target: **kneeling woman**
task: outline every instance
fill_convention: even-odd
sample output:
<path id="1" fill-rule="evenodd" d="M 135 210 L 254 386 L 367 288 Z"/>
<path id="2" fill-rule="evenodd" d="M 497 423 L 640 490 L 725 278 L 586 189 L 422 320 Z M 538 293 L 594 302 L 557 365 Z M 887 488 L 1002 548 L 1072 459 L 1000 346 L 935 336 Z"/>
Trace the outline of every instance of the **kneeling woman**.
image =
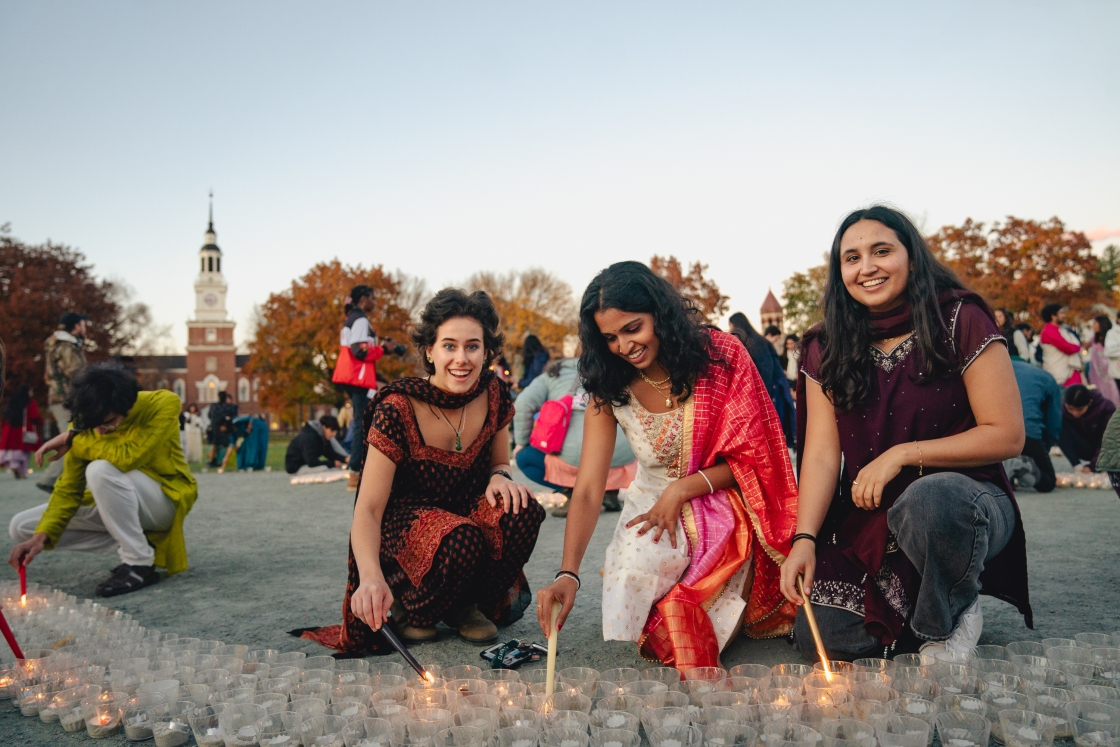
<path id="1" fill-rule="evenodd" d="M 604 639 L 638 641 L 642 655 L 685 671 L 693 667 L 718 665 L 720 651 L 741 629 L 758 638 L 789 632 L 795 609 L 780 596 L 778 566 L 788 549 L 796 512 L 796 489 L 780 422 L 748 352 L 737 338 L 703 324 L 702 315 L 668 283 L 638 262 L 621 262 L 602 271 L 586 289 L 580 307 L 581 376 L 591 399 L 586 410 L 580 467 L 569 508 L 562 564 L 555 582 L 539 592 L 538 619 L 547 635 L 553 599 L 562 602 L 561 624 L 572 609 L 579 584 L 578 571 L 600 511 L 618 424 L 628 439 L 640 463 L 606 555 L 602 602 Z"/>
<path id="2" fill-rule="evenodd" d="M 352 521 L 349 575 L 339 649 L 360 653 L 376 646 L 372 632 L 380 629 L 392 609 L 392 624 L 399 635 L 414 642 L 432 639 L 441 620 L 471 643 L 496 638 L 497 627 L 518 620 L 531 599 L 523 569 L 534 547 L 545 512 L 526 487 L 510 479 L 508 426 L 514 413 L 508 387 L 488 368 L 503 346 L 497 313 L 486 293 L 444 289 L 429 302 L 412 337 L 430 377 L 401 379 L 379 390 L 367 413 L 365 431 L 369 444 Z"/>
<path id="3" fill-rule="evenodd" d="M 885 656 L 901 644 L 918 644 L 930 656 L 940 649 L 963 651 L 976 646 L 983 625 L 978 595 L 980 590 L 1016 605 L 1031 625 L 1023 526 L 1001 460 L 1020 454 L 1025 430 L 1018 391 L 1006 344 L 988 306 L 934 258 L 917 229 L 899 211 L 879 206 L 854 212 L 843 221 L 832 244 L 824 303 L 824 322 L 805 335 L 798 398 L 801 453 L 798 522 L 791 553 L 781 569 L 783 594 L 800 605 L 795 580 L 802 574 L 821 625 L 825 646 L 834 658 Z M 798 647 L 809 656 L 814 644 L 801 611 L 793 632 Z"/>

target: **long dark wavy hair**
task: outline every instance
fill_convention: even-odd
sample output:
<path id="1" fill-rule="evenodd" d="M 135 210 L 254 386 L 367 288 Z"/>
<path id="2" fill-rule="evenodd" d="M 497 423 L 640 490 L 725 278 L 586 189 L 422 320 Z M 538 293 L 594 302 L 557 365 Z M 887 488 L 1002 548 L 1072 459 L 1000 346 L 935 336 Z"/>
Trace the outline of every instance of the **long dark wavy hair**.
<path id="1" fill-rule="evenodd" d="M 911 306 L 911 318 L 914 335 L 921 357 L 921 380 L 948 375 L 955 363 L 943 341 L 948 331 L 939 306 L 939 294 L 947 290 L 967 290 L 954 273 L 935 258 L 918 229 L 902 212 L 886 206 L 877 205 L 852 212 L 841 223 L 835 235 L 830 252 L 828 275 L 823 301 L 823 322 L 819 332 L 822 352 L 819 368 L 822 387 L 838 410 L 847 411 L 862 403 L 872 394 L 873 364 L 870 351 L 872 340 L 869 308 L 852 298 L 844 284 L 841 272 L 841 240 L 847 230 L 860 220 L 874 220 L 893 230 L 909 255 L 909 273 L 905 294 Z"/>
<path id="2" fill-rule="evenodd" d="M 672 394 L 683 400 L 691 395 L 696 380 L 713 360 L 708 348 L 709 337 L 703 315 L 692 301 L 684 297 L 669 283 L 640 262 L 627 261 L 614 264 L 600 272 L 585 290 L 580 305 L 579 334 L 582 345 L 579 369 L 586 391 L 595 399 L 597 405 L 624 406 L 630 400 L 627 390 L 638 370 L 610 350 L 594 318 L 596 312 L 609 309 L 652 314 L 655 334 L 659 341 L 658 361 L 670 376 Z"/>

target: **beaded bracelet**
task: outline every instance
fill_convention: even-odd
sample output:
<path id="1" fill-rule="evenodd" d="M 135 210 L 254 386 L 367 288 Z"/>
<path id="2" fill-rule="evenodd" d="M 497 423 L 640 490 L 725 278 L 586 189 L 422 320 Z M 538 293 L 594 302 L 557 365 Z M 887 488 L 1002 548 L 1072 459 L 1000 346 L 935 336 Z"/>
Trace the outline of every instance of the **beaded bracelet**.
<path id="1" fill-rule="evenodd" d="M 569 571 L 561 570 L 555 576 L 554 580 L 557 580 L 562 577 L 568 577 L 576 581 L 577 585 L 577 592 L 581 587 L 581 582 L 579 577 L 576 573 Z"/>

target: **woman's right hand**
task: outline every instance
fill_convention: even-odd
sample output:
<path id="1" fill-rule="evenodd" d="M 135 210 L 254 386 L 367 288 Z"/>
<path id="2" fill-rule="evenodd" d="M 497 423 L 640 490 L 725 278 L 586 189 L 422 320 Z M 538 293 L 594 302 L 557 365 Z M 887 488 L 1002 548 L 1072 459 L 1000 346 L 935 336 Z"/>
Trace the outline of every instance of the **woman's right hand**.
<path id="1" fill-rule="evenodd" d="M 394 600 L 393 594 L 384 579 L 378 579 L 367 582 L 363 581 L 351 597 L 351 608 L 353 613 L 374 631 L 379 630 L 386 620 L 391 606 Z"/>
<path id="2" fill-rule="evenodd" d="M 816 545 L 809 539 L 799 539 L 793 546 L 789 555 L 780 567 L 780 588 L 783 594 L 789 601 L 798 606 L 802 605 L 804 601 L 797 587 L 797 580 L 799 576 L 803 577 L 803 583 L 807 594 L 811 588 L 814 578 L 816 559 L 815 555 Z"/>
<path id="3" fill-rule="evenodd" d="M 569 613 L 573 607 L 578 586 L 575 580 L 567 576 L 561 576 L 552 583 L 538 590 L 538 604 L 537 617 L 543 634 L 548 638 L 551 631 L 551 612 L 554 601 L 559 601 L 562 606 L 557 621 L 557 630 L 561 629 Z"/>

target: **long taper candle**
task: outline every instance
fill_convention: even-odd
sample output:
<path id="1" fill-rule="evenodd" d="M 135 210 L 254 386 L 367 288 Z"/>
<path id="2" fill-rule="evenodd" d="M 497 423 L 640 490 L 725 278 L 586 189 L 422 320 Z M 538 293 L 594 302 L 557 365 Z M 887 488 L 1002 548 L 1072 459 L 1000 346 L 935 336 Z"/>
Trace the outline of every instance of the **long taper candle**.
<path id="1" fill-rule="evenodd" d="M 2 610 L 0 610 L 0 631 L 3 635 L 16 658 L 21 660 L 25 658 L 3 614 Z"/>
<path id="2" fill-rule="evenodd" d="M 545 692 L 546 696 L 552 695 L 554 691 L 557 648 L 558 644 L 558 638 L 557 621 L 562 608 L 560 601 L 554 601 L 551 610 L 551 614 L 550 631 L 548 639 L 547 668 L 546 666 L 546 687 Z"/>
<path id="3" fill-rule="evenodd" d="M 798 575 L 797 580 L 798 589 L 805 602 L 804 606 L 807 620 L 809 624 L 819 657 L 821 659 L 827 681 L 831 681 L 833 677 L 828 663 L 829 659 L 821 636 L 813 608 L 808 596 L 805 591 L 802 577 Z"/>
<path id="4" fill-rule="evenodd" d="M 21 605 L 26 605 L 27 586 L 26 573 L 26 567 L 21 560 L 19 568 L 20 587 L 21 599 Z"/>

